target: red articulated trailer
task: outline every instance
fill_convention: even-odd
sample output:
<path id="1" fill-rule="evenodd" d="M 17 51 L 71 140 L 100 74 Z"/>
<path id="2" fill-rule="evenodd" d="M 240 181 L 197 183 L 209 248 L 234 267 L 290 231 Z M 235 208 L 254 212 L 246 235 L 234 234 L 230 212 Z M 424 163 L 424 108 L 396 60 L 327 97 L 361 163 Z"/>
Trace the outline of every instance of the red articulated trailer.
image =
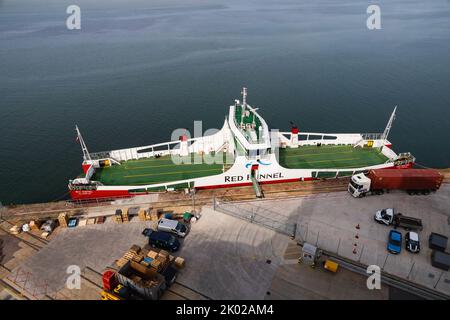
<path id="1" fill-rule="evenodd" d="M 367 174 L 360 173 L 352 176 L 349 184 L 348 191 L 355 197 L 361 197 L 369 194 L 381 194 L 389 190 L 404 190 L 411 194 L 428 194 L 439 189 L 443 181 L 443 175 L 438 171 L 434 169 L 377 169 L 373 170 L 369 170 Z"/>

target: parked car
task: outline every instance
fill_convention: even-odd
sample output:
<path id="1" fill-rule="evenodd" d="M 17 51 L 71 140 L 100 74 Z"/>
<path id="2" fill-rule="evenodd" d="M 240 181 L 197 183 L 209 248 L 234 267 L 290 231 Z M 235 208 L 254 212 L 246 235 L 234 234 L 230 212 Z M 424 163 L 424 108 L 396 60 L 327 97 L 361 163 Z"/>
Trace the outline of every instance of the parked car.
<path id="1" fill-rule="evenodd" d="M 433 250 L 442 251 L 444 252 L 446 250 L 448 241 L 448 237 L 444 235 L 432 232 L 429 237 L 429 248 Z"/>
<path id="2" fill-rule="evenodd" d="M 180 237 L 184 237 L 186 235 L 187 231 L 187 227 L 182 223 L 178 221 L 165 218 L 161 218 L 158 223 L 157 230 L 160 231 L 172 233 Z"/>
<path id="3" fill-rule="evenodd" d="M 420 246 L 419 235 L 415 232 L 413 232 L 409 231 L 411 232 L 407 232 L 405 236 L 405 249 L 412 253 L 419 253 L 420 251 Z"/>
<path id="4" fill-rule="evenodd" d="M 445 271 L 449 271 L 450 269 L 450 254 L 448 253 L 436 250 L 433 250 L 431 256 L 431 265 L 436 268 L 438 268 Z"/>
<path id="5" fill-rule="evenodd" d="M 47 232 L 51 233 L 56 227 L 56 221 L 54 220 L 48 220 L 43 224 L 42 225 L 40 229 L 46 232 Z"/>
<path id="6" fill-rule="evenodd" d="M 401 252 L 402 240 L 402 233 L 396 230 L 391 230 L 389 233 L 387 248 L 388 251 L 393 254 L 398 254 Z"/>
<path id="7" fill-rule="evenodd" d="M 376 221 L 381 224 L 389 225 L 392 223 L 394 215 L 394 209 L 392 208 L 385 208 L 387 209 L 383 209 L 379 210 L 376 212 L 374 217 L 375 221 Z"/>
<path id="8" fill-rule="evenodd" d="M 146 228 L 143 232 L 144 235 L 148 236 L 149 240 L 149 245 L 163 249 L 165 249 L 173 252 L 178 250 L 180 246 L 180 243 L 176 237 L 170 234 L 164 232 L 156 231 L 149 231 Z"/>

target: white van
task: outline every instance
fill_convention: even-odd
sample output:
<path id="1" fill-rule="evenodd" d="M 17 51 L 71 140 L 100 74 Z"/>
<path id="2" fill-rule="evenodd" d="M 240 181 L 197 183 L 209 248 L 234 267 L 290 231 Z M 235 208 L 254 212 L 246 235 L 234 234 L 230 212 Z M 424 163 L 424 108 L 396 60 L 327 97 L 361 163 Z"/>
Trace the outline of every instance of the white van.
<path id="1" fill-rule="evenodd" d="M 177 221 L 168 219 L 166 218 L 161 218 L 158 223 L 157 230 L 160 231 L 172 233 L 180 237 L 184 237 L 186 235 L 187 231 L 187 227 L 183 224 Z"/>

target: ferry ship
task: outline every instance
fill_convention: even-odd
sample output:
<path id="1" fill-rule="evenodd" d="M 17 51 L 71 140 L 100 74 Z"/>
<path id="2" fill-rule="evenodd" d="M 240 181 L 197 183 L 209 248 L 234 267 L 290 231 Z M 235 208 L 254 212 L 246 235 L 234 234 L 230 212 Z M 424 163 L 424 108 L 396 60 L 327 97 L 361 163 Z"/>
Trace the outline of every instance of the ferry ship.
<path id="1" fill-rule="evenodd" d="M 253 186 L 257 197 L 261 196 L 260 184 L 265 184 L 326 179 L 348 176 L 371 169 L 386 168 L 410 168 L 416 160 L 410 153 L 395 154 L 388 138 L 396 113 L 395 106 L 383 133 L 330 133 L 304 132 L 294 125 L 286 132 L 271 130 L 257 108 L 253 107 L 247 103 L 247 89 L 243 88 L 242 101 L 236 100 L 230 107 L 222 128 L 214 134 L 190 138 L 185 134 L 180 135 L 178 140 L 143 146 L 95 153 L 89 153 L 78 126 L 76 126 L 77 138 L 83 151 L 82 174 L 69 182 L 68 187 L 72 200 L 110 199 L 148 194 L 154 192 L 181 190 L 193 190 L 242 186 Z"/>

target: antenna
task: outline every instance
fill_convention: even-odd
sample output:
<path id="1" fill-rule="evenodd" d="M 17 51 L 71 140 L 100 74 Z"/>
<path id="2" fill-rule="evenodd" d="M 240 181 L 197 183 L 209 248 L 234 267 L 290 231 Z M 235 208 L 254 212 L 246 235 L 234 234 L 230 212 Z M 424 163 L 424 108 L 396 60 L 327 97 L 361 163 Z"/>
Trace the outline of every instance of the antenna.
<path id="1" fill-rule="evenodd" d="M 85 161 L 91 160 L 91 158 L 86 145 L 81 134 L 79 129 L 77 125 L 76 124 L 77 138 L 77 139 L 80 143 L 83 153 L 83 157 Z"/>
<path id="2" fill-rule="evenodd" d="M 396 105 L 391 115 L 384 131 L 382 137 L 382 139 L 386 141 L 390 132 L 390 131 L 392 127 L 393 121 L 395 120 L 395 116 L 397 107 Z"/>

